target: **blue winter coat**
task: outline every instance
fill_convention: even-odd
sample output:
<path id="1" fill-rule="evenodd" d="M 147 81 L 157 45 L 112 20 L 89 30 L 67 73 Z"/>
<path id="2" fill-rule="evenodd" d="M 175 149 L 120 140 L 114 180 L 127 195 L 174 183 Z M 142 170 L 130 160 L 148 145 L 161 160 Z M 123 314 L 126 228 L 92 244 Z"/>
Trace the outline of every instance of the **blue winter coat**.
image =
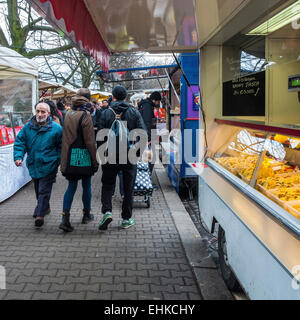
<path id="1" fill-rule="evenodd" d="M 53 121 L 51 116 L 47 125 L 42 127 L 39 130 L 38 126 L 34 120 L 33 116 L 30 121 L 22 128 L 17 137 L 14 144 L 14 161 L 18 160 L 22 160 L 27 152 L 27 158 L 26 163 L 30 176 L 35 179 L 43 178 L 54 171 L 60 165 L 62 135 L 62 127 Z"/>

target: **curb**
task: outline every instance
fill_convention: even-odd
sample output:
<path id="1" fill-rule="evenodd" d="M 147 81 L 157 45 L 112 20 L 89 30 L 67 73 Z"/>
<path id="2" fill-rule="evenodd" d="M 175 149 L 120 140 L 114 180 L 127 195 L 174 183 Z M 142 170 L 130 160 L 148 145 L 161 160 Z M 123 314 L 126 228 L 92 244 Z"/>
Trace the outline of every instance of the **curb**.
<path id="1" fill-rule="evenodd" d="M 198 231 L 176 192 L 171 184 L 164 168 L 155 168 L 155 172 L 163 194 L 170 211 L 184 248 L 187 258 L 195 276 L 202 296 L 204 300 L 235 300 L 226 286 L 221 276 L 218 271 L 215 263 L 211 257 L 207 255 L 206 247 Z"/>

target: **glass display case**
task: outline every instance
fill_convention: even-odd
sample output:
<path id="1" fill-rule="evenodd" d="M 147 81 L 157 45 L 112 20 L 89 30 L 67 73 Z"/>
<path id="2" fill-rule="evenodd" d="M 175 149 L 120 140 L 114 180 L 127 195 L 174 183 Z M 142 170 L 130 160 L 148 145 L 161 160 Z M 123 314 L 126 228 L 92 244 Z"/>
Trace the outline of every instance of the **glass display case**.
<path id="1" fill-rule="evenodd" d="M 240 128 L 233 127 L 231 136 L 229 133 L 223 144 L 219 144 L 218 148 L 211 154 L 211 158 L 228 171 L 273 201 L 295 217 L 300 220 L 300 138 L 297 136 L 280 134 L 273 131 L 269 131 L 266 126 L 265 130 L 239 127 Z M 290 130 L 286 131 L 300 135 L 296 130 Z"/>

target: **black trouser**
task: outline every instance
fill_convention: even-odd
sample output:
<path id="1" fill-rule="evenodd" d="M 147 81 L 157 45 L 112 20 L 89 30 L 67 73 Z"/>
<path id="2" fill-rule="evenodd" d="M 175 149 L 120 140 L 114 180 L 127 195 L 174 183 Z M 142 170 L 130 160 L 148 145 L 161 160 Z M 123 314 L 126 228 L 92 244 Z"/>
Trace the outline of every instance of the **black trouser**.
<path id="1" fill-rule="evenodd" d="M 53 183 L 56 181 L 57 169 L 52 173 L 50 174 L 45 177 L 37 179 L 33 179 L 34 183 L 35 192 L 37 201 L 37 205 L 34 212 L 34 215 L 44 217 L 47 210 L 50 208 L 49 203 L 51 195 Z"/>
<path id="2" fill-rule="evenodd" d="M 122 218 L 127 220 L 132 217 L 133 191 L 137 170 L 137 166 L 130 164 L 106 164 L 102 166 L 102 194 L 101 198 L 102 204 L 102 213 L 104 214 L 107 212 L 112 212 L 112 197 L 114 186 L 116 182 L 116 177 L 119 171 L 122 171 L 123 175 L 124 198 L 122 205 L 122 212 L 121 214 Z"/>

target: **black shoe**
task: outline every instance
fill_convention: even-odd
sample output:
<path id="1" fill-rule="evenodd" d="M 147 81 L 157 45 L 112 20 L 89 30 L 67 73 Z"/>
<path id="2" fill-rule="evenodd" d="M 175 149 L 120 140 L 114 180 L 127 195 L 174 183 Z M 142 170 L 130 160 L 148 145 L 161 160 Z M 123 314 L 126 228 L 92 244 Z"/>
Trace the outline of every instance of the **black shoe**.
<path id="1" fill-rule="evenodd" d="M 43 226 L 44 222 L 44 221 L 43 217 L 42 219 L 40 218 L 36 218 L 35 222 L 35 226 L 39 228 Z"/>
<path id="2" fill-rule="evenodd" d="M 71 226 L 69 219 L 70 219 L 70 214 L 68 213 L 63 213 L 62 222 L 59 226 L 59 230 L 60 229 L 66 232 L 71 232 L 75 229 Z"/>
<path id="3" fill-rule="evenodd" d="M 152 184 L 153 190 L 158 189 L 158 185 L 154 184 Z"/>
<path id="4" fill-rule="evenodd" d="M 94 220 L 94 215 L 90 213 L 90 209 L 83 209 L 83 215 L 82 222 L 80 223 L 85 224 L 89 223 L 89 222 Z"/>

